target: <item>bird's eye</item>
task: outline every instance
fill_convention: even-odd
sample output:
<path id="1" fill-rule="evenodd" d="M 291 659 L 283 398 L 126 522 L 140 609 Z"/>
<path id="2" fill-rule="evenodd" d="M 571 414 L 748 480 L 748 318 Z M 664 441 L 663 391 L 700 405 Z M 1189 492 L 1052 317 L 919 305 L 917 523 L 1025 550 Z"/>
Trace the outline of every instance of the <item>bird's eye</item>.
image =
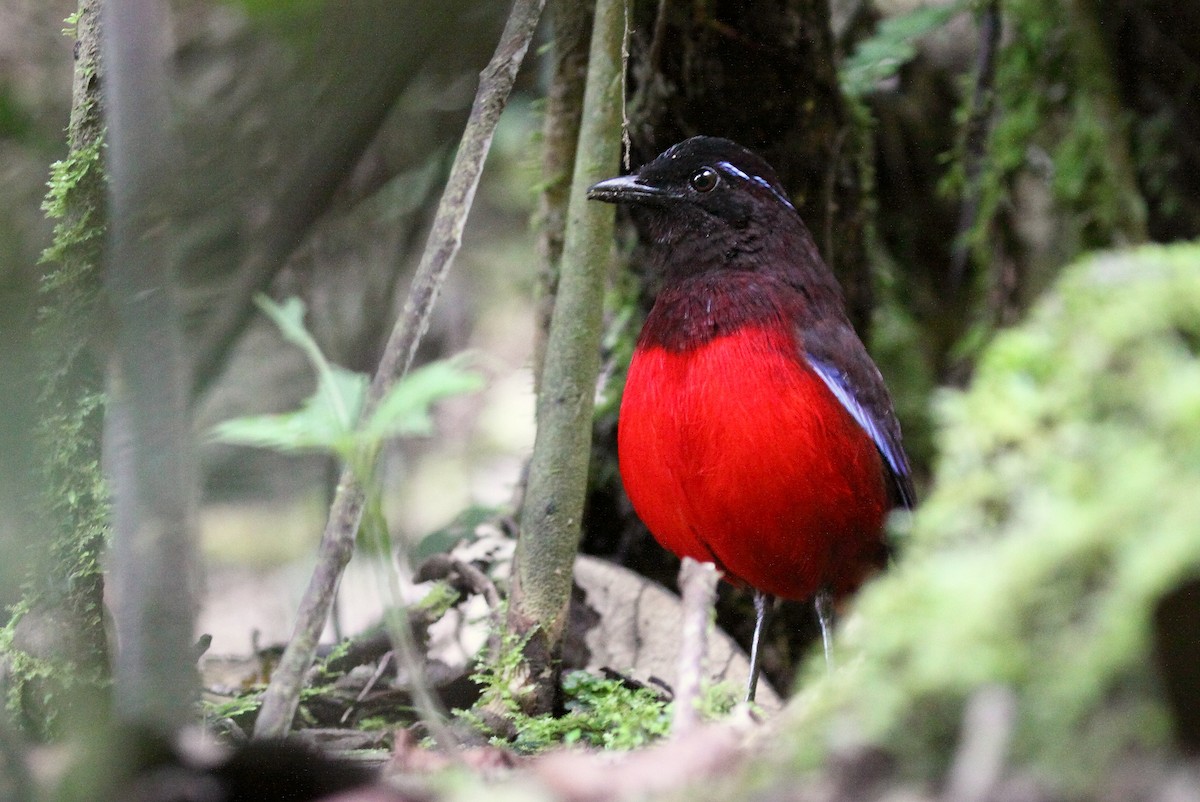
<path id="1" fill-rule="evenodd" d="M 690 180 L 690 184 L 693 189 L 702 193 L 708 193 L 715 189 L 719 183 L 719 176 L 717 172 L 711 168 L 704 167 L 694 173 Z"/>

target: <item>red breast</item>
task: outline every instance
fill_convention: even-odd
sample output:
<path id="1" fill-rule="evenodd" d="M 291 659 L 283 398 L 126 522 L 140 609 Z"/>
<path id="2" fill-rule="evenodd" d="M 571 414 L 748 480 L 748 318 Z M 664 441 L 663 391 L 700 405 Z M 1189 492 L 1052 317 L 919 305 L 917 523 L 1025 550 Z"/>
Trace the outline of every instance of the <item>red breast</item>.
<path id="1" fill-rule="evenodd" d="M 620 473 L 635 510 L 661 544 L 678 555 L 716 563 L 730 580 L 788 599 L 805 599 L 825 585 L 840 595 L 854 589 L 882 557 L 882 523 L 890 505 L 882 460 L 876 445 L 800 355 L 794 330 L 783 318 L 751 321 L 731 332 L 680 349 L 665 347 L 644 334 L 632 360 L 621 406 L 618 437 Z M 645 331 L 654 333 L 653 312 Z"/>

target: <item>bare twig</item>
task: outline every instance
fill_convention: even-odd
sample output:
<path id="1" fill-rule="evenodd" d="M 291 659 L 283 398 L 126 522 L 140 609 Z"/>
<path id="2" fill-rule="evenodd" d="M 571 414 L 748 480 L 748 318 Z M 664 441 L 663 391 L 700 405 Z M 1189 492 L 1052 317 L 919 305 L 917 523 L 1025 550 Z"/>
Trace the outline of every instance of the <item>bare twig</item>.
<path id="1" fill-rule="evenodd" d="M 682 625 L 677 678 L 675 686 L 674 716 L 671 731 L 676 737 L 695 727 L 698 722 L 696 702 L 699 697 L 707 651 L 707 632 L 715 602 L 718 576 L 713 563 L 702 563 L 685 556 L 680 567 L 679 581 L 682 598 Z"/>
<path id="2" fill-rule="evenodd" d="M 476 97 L 419 266 L 414 277 L 404 309 L 393 330 L 363 403 L 362 418 L 370 416 L 397 378 L 407 373 L 417 346 L 428 327 L 430 312 L 461 242 L 465 220 L 471 206 L 494 131 L 536 27 L 545 0 L 516 0 L 494 55 L 482 74 Z M 295 712 L 304 675 L 310 665 L 336 589 L 350 556 L 362 517 L 365 495 L 359 480 L 347 467 L 342 473 L 320 548 L 316 567 L 302 602 L 293 636 L 267 690 L 255 729 L 255 738 L 283 737 L 288 731 Z"/>
<path id="3" fill-rule="evenodd" d="M 488 644 L 489 654 L 495 657 L 501 653 L 501 633 L 504 622 L 502 616 L 502 601 L 495 585 L 485 573 L 468 562 L 458 559 L 454 559 L 451 566 L 465 581 L 469 582 L 473 591 L 482 595 L 489 606 L 489 625 Z"/>
<path id="4" fill-rule="evenodd" d="M 573 177 L 560 280 L 550 331 L 537 408 L 538 427 L 521 518 L 521 531 L 515 556 L 508 628 L 525 639 L 524 656 L 531 694 L 520 700 L 529 712 L 546 712 L 552 708 L 557 687 L 558 658 L 571 587 L 587 481 L 596 380 L 599 371 L 604 281 L 611 261 L 614 207 L 587 202 L 586 191 L 592 183 L 616 173 L 619 165 L 622 83 L 621 52 L 624 29 L 623 0 L 599 0 L 596 6 L 579 143 Z"/>
<path id="5" fill-rule="evenodd" d="M 373 674 L 365 684 L 356 697 L 347 707 L 340 718 L 339 723 L 344 725 L 349 719 L 350 714 L 353 712 L 355 705 L 360 704 L 374 688 L 392 662 L 393 658 L 393 652 L 388 651 L 380 660 Z"/>

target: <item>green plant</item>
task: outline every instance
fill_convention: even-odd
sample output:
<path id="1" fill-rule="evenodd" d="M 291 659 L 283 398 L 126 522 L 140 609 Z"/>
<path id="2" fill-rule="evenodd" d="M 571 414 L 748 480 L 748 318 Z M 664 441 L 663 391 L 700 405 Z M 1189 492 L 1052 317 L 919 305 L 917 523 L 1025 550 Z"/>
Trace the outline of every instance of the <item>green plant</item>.
<path id="1" fill-rule="evenodd" d="M 96 689 L 107 688 L 108 680 L 105 669 L 64 655 L 38 656 L 14 645 L 15 626 L 30 612 L 28 603 L 25 599 L 12 608 L 10 624 L 0 630 L 0 648 L 6 676 L 4 705 L 7 713 L 17 721 L 27 733 L 46 738 L 59 734 L 63 714 L 81 702 L 86 703 L 88 695 Z"/>
<path id="2" fill-rule="evenodd" d="M 329 363 L 303 324 L 304 303 L 295 297 L 279 305 L 262 295 L 255 302 L 274 321 L 284 338 L 304 351 L 317 377 L 318 389 L 298 410 L 280 414 L 245 417 L 226 421 L 214 427 L 213 435 L 217 440 L 284 451 L 325 451 L 347 461 L 365 486 L 370 483 L 380 448 L 390 437 L 432 434 L 431 407 L 441 399 L 476 391 L 482 386 L 482 376 L 464 367 L 464 357 L 437 361 L 415 369 L 394 385 L 368 420 L 359 421 L 369 377 Z"/>
<path id="3" fill-rule="evenodd" d="M 519 665 L 520 651 L 511 640 L 504 651 L 511 656 L 487 667 L 472 677 L 484 687 L 481 704 L 496 703 L 504 710 L 515 731 L 515 736 L 508 745 L 521 752 L 533 753 L 558 745 L 581 744 L 605 749 L 628 750 L 643 746 L 666 735 L 671 722 L 671 704 L 650 689 L 632 687 L 620 679 L 599 677 L 584 671 L 573 671 L 563 675 L 562 688 L 565 700 L 565 712 L 561 717 L 548 714 L 530 717 L 521 711 L 515 699 L 511 682 Z M 502 740 L 484 718 L 472 711 L 456 711 L 458 716 L 486 734 Z"/>
<path id="4" fill-rule="evenodd" d="M 256 712 L 260 705 L 263 691 L 262 687 L 257 687 L 227 699 L 217 700 L 205 698 L 201 702 L 201 707 L 206 724 L 225 718 L 236 720 L 244 717 L 251 713 Z"/>
<path id="5" fill-rule="evenodd" d="M 521 735 L 529 742 L 536 743 L 557 735 L 562 742 L 568 744 L 580 742 L 609 749 L 626 750 L 642 746 L 667 734 L 669 729 L 671 705 L 649 688 L 632 688 L 619 679 L 599 677 L 583 671 L 573 671 L 563 677 L 563 691 L 566 698 L 566 714 L 560 718 L 545 716 L 531 720 Z"/>
<path id="6" fill-rule="evenodd" d="M 430 621 L 435 621 L 441 618 L 462 599 L 462 594 L 448 582 L 444 580 L 439 580 L 432 583 L 428 592 L 413 607 L 414 611 L 420 611 Z"/>
<path id="7" fill-rule="evenodd" d="M 508 718 L 514 718 L 519 715 L 518 695 L 524 691 L 527 680 L 522 670 L 522 652 L 528 639 L 506 629 L 499 633 L 495 649 L 485 660 L 480 662 L 475 673 L 471 675 L 471 680 L 481 687 L 481 695 L 475 709 L 486 709 Z M 456 711 L 457 715 L 477 724 L 486 732 L 489 728 L 471 711 Z"/>
<path id="8" fill-rule="evenodd" d="M 361 490 L 358 516 L 364 541 L 390 553 L 390 536 L 383 510 L 383 493 L 377 470 L 379 453 L 389 438 L 432 433 L 431 407 L 440 399 L 475 391 L 482 386 L 482 376 L 463 367 L 463 357 L 431 363 L 410 372 L 392 385 L 368 414 L 364 414 L 369 378 L 329 363 L 303 324 L 304 304 L 294 297 L 279 305 L 260 295 L 255 302 L 274 322 L 285 339 L 303 350 L 317 377 L 317 391 L 297 410 L 284 414 L 255 416 L 226 421 L 213 428 L 212 437 L 223 441 L 284 451 L 324 451 L 340 458 Z M 420 679 L 422 667 L 401 600 L 400 582 L 394 571 L 388 573 L 386 590 L 394 602 L 386 611 L 386 623 L 401 665 L 410 673 L 413 693 L 431 727 L 439 727 L 434 702 Z M 303 634 L 289 646 L 280 668 L 292 690 L 292 711 L 302 686 L 301 677 L 288 662 L 288 654 L 301 642 L 300 652 L 315 648 L 319 627 L 310 628 L 321 617 L 311 617 Z M 271 695 L 278 687 L 279 670 L 265 698 L 259 724 L 265 716 L 270 731 L 292 718 L 291 711 L 279 716 L 280 699 Z M 322 560 L 317 570 L 328 576 L 339 573 L 351 555 L 348 547 L 333 555 L 323 545 Z M 332 596 L 336 581 L 325 585 Z"/>
<path id="9" fill-rule="evenodd" d="M 81 13 L 78 9 L 69 14 L 64 18 L 61 33 L 64 37 L 76 38 L 78 34 L 78 25 Z"/>
<path id="10" fill-rule="evenodd" d="M 672 718 L 673 704 L 648 687 L 637 687 L 620 678 L 598 676 L 582 670 L 567 672 L 562 680 L 565 713 L 560 716 L 549 714 L 531 716 L 523 712 L 518 702 L 526 678 L 521 657 L 525 639 L 506 631 L 500 635 L 498 651 L 490 656 L 470 678 L 481 687 L 481 697 L 473 711 L 456 710 L 458 719 L 499 742 L 526 753 L 538 752 L 555 746 L 576 744 L 612 750 L 627 750 L 640 747 L 667 735 Z M 698 708 L 704 720 L 716 720 L 729 714 L 740 698 L 740 691 L 727 683 L 708 683 L 703 686 Z"/>

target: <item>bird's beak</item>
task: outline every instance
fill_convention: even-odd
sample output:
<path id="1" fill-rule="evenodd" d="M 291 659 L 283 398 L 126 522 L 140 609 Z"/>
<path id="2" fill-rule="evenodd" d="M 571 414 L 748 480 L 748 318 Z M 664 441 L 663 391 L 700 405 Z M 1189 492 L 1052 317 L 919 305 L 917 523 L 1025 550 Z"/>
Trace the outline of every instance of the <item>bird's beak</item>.
<path id="1" fill-rule="evenodd" d="M 607 179 L 592 185 L 588 190 L 587 195 L 588 199 L 614 203 L 635 203 L 664 197 L 667 193 L 661 188 L 639 182 L 639 177 L 635 174 Z"/>

